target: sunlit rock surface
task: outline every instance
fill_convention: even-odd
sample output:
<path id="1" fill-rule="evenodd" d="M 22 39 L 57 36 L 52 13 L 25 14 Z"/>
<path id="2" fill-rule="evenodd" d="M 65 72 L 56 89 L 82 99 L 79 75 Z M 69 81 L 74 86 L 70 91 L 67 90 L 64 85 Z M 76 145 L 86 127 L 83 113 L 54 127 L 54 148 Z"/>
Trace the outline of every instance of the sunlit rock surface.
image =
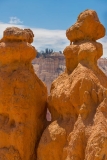
<path id="1" fill-rule="evenodd" d="M 8 28 L 4 31 L 3 37 L 0 42 L 0 100 L 0 160 L 35 160 L 36 156 L 36 149 L 43 130 L 45 126 L 46 120 L 46 108 L 47 94 L 47 90 L 45 86 L 41 81 L 35 74 L 31 62 L 36 56 L 36 49 L 30 44 L 33 40 L 33 32 L 29 29 L 24 30 L 14 27 Z"/>
<path id="2" fill-rule="evenodd" d="M 96 160 L 107 159 L 107 139 L 107 127 L 106 123 L 107 119 L 106 109 L 107 101 L 107 78 L 103 72 L 98 68 L 97 64 L 97 60 L 102 56 L 103 52 L 103 48 L 101 43 L 95 41 L 105 35 L 105 30 L 103 26 L 99 20 L 96 12 L 92 10 L 86 10 L 80 14 L 75 25 L 67 30 L 67 38 L 72 42 L 69 46 L 64 49 L 64 53 L 66 61 L 66 68 L 65 72 L 61 74 L 58 78 L 54 80 L 51 86 L 51 90 L 48 99 L 48 108 L 51 113 L 52 121 L 48 127 L 45 130 L 42 135 L 37 151 L 37 160 Z M 85 27 L 88 30 L 84 30 Z M 82 34 L 78 34 L 82 31 Z M 79 32 L 77 35 L 77 31 Z"/>

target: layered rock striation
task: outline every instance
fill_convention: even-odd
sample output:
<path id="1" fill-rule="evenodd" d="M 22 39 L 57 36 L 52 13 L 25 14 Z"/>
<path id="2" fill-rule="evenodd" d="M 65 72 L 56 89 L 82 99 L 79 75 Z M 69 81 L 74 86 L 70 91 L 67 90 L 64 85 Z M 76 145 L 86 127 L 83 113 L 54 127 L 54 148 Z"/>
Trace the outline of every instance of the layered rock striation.
<path id="1" fill-rule="evenodd" d="M 65 48 L 63 52 L 65 56 L 66 62 L 66 68 L 65 72 L 60 75 L 56 80 L 54 80 L 51 86 L 51 93 L 48 99 L 48 107 L 52 117 L 52 121 L 48 127 L 44 131 L 41 138 L 37 151 L 37 160 L 85 160 L 103 160 L 107 159 L 107 152 L 106 148 L 107 138 L 107 128 L 106 124 L 107 118 L 106 110 L 107 104 L 107 78 L 103 72 L 98 68 L 97 64 L 97 60 L 102 56 L 103 52 L 102 44 L 95 41 L 100 38 L 102 38 L 105 34 L 105 30 L 104 26 L 100 22 L 96 12 L 92 10 L 86 10 L 80 14 L 78 18 L 76 23 L 68 29 L 66 33 L 67 37 L 70 41 L 70 45 Z"/>
<path id="2" fill-rule="evenodd" d="M 56 79 L 59 75 L 60 74 L 64 71 L 65 67 L 65 60 L 63 54 L 62 54 L 55 52 L 50 55 L 47 55 L 45 58 L 41 56 L 42 57 L 34 59 L 32 63 L 33 63 L 34 68 L 35 72 L 42 81 L 46 84 L 48 91 L 48 93 L 50 93 L 50 89 L 51 83 L 52 83 L 54 79 Z"/>
<path id="3" fill-rule="evenodd" d="M 15 27 L 7 28 L 4 32 L 3 37 L 0 42 L 0 160 L 36 160 L 36 152 L 37 146 L 46 122 L 46 108 L 47 94 L 47 90 L 45 86 L 41 81 L 35 74 L 31 62 L 35 57 L 37 53 L 35 49 L 30 43 L 32 43 L 34 38 L 33 32 L 29 29 L 21 29 Z"/>
<path id="4" fill-rule="evenodd" d="M 99 68 L 106 74 L 107 77 L 107 58 L 101 58 L 98 60 L 98 64 Z"/>
<path id="5" fill-rule="evenodd" d="M 36 58 L 34 59 L 32 63 L 34 68 L 35 72 L 40 79 L 46 84 L 48 90 L 48 94 L 50 94 L 50 90 L 52 82 L 62 73 L 64 72 L 65 68 L 65 59 L 63 54 L 60 54 L 59 51 L 56 55 L 56 53 L 52 53 L 52 55 L 45 57 L 47 58 L 40 56 L 42 57 Z M 106 75 L 107 77 L 107 59 L 105 58 L 100 58 L 97 63 L 99 67 Z M 69 47 L 67 47 L 68 49 L 69 51 Z M 68 59 L 68 63 L 69 65 L 69 61 Z M 67 57 L 66 60 L 67 62 Z"/>

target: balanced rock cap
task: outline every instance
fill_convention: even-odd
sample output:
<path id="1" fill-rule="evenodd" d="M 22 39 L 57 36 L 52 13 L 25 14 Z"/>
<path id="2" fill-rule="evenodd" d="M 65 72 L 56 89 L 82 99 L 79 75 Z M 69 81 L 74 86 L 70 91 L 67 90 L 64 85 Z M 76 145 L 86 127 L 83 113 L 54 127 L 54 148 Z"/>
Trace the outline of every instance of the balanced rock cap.
<path id="1" fill-rule="evenodd" d="M 17 63 L 15 62 L 22 63 L 26 63 L 26 64 L 30 62 L 34 59 L 37 54 L 37 52 L 35 48 L 36 47 L 34 47 L 29 43 L 33 42 L 33 38 L 34 36 L 33 32 L 29 29 L 23 29 L 25 30 L 15 27 L 10 27 L 6 29 L 3 34 L 3 38 L 0 41 L 0 66 L 6 65 L 10 64 L 14 62 Z"/>
<path id="2" fill-rule="evenodd" d="M 66 34 L 67 38 L 72 42 L 76 42 L 82 40 L 94 40 L 94 41 L 99 39 L 105 36 L 105 30 L 104 26 L 100 23 L 97 13 L 93 10 L 85 10 L 84 12 L 80 13 L 80 15 L 78 17 L 77 22 L 68 29 L 67 28 Z"/>
<path id="3" fill-rule="evenodd" d="M 34 34 L 33 33 L 30 29 L 24 29 L 24 30 L 17 27 L 10 27 L 6 28 L 6 29 L 3 33 L 3 37 L 1 41 L 24 41 L 30 43 L 34 42 L 33 41 Z"/>

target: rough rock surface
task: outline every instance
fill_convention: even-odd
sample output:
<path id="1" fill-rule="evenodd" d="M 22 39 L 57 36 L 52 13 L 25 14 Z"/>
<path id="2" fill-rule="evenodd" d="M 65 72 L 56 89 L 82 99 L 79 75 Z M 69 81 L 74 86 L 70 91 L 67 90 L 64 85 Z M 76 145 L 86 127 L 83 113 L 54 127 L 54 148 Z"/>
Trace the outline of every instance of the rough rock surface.
<path id="1" fill-rule="evenodd" d="M 35 74 L 31 63 L 32 59 L 36 56 L 36 51 L 34 47 L 29 44 L 33 41 L 33 34 L 31 30 L 24 30 L 14 27 L 12 28 L 7 28 L 4 32 L 4 34 L 0 44 L 0 160 L 36 160 L 36 151 L 37 145 L 45 125 L 46 120 L 45 116 L 46 112 L 47 90 L 45 86 L 41 81 Z"/>
<path id="2" fill-rule="evenodd" d="M 87 10 L 83 12 L 78 16 L 77 22 L 69 28 L 66 32 L 67 37 L 71 42 L 75 42 L 81 40 L 79 41 L 84 40 L 96 40 L 103 37 L 105 34 L 105 29 L 104 27 L 100 22 L 96 12 L 92 10 Z"/>
<path id="3" fill-rule="evenodd" d="M 48 99 L 48 107 L 51 113 L 52 117 L 52 122 L 44 131 L 39 144 L 37 152 L 37 160 L 99 160 L 107 160 L 107 129 L 106 125 L 107 117 L 106 109 L 107 105 L 107 78 L 103 72 L 99 69 L 97 65 L 97 61 L 103 53 L 102 45 L 94 40 L 96 40 L 104 36 L 105 32 L 103 25 L 99 22 L 98 17 L 96 12 L 91 10 L 87 10 L 80 14 L 76 24 L 69 30 L 67 30 L 67 37 L 72 43 L 64 50 L 64 54 L 66 59 L 66 71 L 59 76 L 52 84 L 51 89 L 51 93 Z M 81 26 L 82 31 L 83 33 L 81 37 L 79 33 L 75 35 L 75 30 L 77 30 L 77 26 Z M 87 26 L 91 26 L 91 28 L 87 29 Z M 85 29 L 86 27 L 87 31 Z"/>
<path id="4" fill-rule="evenodd" d="M 4 42 L 7 41 L 7 42 L 10 41 L 8 42 L 13 41 L 15 42 L 16 40 L 16 42 L 21 41 L 25 42 L 32 43 L 33 41 L 34 34 L 33 34 L 32 30 L 28 29 L 23 29 L 25 30 L 15 27 L 10 27 L 6 28 L 6 29 L 3 34 L 3 38 L 0 40 Z"/>
<path id="5" fill-rule="evenodd" d="M 57 56 L 56 53 L 52 53 L 55 55 L 48 56 L 45 58 L 43 57 L 35 58 L 32 63 L 34 68 L 35 72 L 40 79 L 46 84 L 48 91 L 49 95 L 50 94 L 50 90 L 52 82 L 62 73 L 64 72 L 65 68 L 65 59 L 63 54 L 57 53 Z M 105 58 L 100 58 L 97 63 L 99 67 L 106 75 L 107 77 L 107 59 Z M 67 65 L 68 66 L 68 69 L 68 70 L 72 70 L 72 67 L 74 66 L 70 65 L 70 61 L 71 61 L 72 64 L 72 61 L 68 58 L 66 58 L 66 67 Z M 70 49 L 69 46 L 65 49 L 65 53 L 66 55 L 66 50 L 69 50 L 69 52 L 71 47 L 70 45 Z M 75 61 L 74 59 L 74 61 L 73 64 Z M 68 55 L 69 57 L 69 54 Z"/>

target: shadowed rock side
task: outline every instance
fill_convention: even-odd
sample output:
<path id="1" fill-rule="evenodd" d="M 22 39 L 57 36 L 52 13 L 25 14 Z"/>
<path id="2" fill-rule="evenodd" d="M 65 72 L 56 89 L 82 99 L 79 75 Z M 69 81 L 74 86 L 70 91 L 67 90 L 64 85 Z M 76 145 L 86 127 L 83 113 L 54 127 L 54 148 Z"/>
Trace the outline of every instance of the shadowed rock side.
<path id="1" fill-rule="evenodd" d="M 64 49 L 64 53 L 66 60 L 66 71 L 59 76 L 52 84 L 51 89 L 51 93 L 48 99 L 48 108 L 51 113 L 52 117 L 52 121 L 50 125 L 44 131 L 39 144 L 37 152 L 37 160 L 100 160 L 107 160 L 107 151 L 106 147 L 107 143 L 107 129 L 106 125 L 107 117 L 106 113 L 107 101 L 106 99 L 107 95 L 107 78 L 103 72 L 98 68 L 97 64 L 97 60 L 102 56 L 103 52 L 102 45 L 95 41 L 105 35 L 105 29 L 99 20 L 96 12 L 92 10 L 86 10 L 80 14 L 76 23 L 67 30 L 67 38 L 71 41 L 69 46 Z"/>
<path id="2" fill-rule="evenodd" d="M 4 31 L 4 34 L 0 44 L 0 160 L 36 160 L 36 149 L 43 130 L 45 126 L 46 119 L 45 118 L 46 112 L 47 90 L 45 86 L 41 81 L 35 74 L 31 63 L 32 59 L 36 56 L 36 51 L 34 47 L 30 44 L 33 40 L 33 32 L 29 29 L 24 30 L 14 27 L 8 28 Z"/>

